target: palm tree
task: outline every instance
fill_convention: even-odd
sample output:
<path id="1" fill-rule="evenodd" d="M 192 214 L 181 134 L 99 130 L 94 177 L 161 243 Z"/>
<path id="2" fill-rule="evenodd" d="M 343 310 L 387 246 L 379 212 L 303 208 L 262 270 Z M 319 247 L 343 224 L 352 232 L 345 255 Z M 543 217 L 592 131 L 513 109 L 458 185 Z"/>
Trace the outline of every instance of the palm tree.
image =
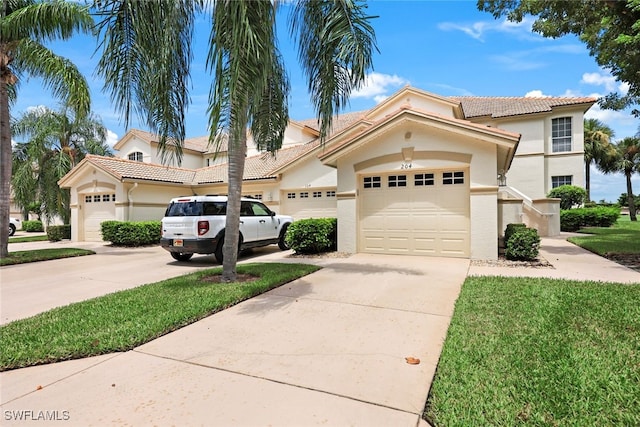
<path id="1" fill-rule="evenodd" d="M 224 245 L 223 280 L 235 281 L 239 231 L 240 201 L 248 127 L 260 148 L 272 151 L 279 149 L 288 121 L 288 107 L 289 83 L 277 45 L 275 26 L 277 1 L 267 0 L 244 1 L 218 0 L 202 5 L 184 1 L 168 2 L 126 2 L 122 0 L 105 0 L 97 4 L 104 17 L 100 24 L 103 55 L 98 67 L 117 106 L 128 117 L 134 108 L 150 129 L 160 134 L 161 153 L 180 157 L 184 134 L 184 111 L 188 98 L 188 81 L 194 14 L 202 6 L 211 13 L 212 23 L 207 64 L 214 77 L 209 97 L 210 142 L 217 145 L 224 134 L 229 142 L 228 201 Z M 364 82 L 366 74 L 372 67 L 372 53 L 375 48 L 375 38 L 365 4 L 358 0 L 302 0 L 291 6 L 290 33 L 298 45 L 298 55 L 306 76 L 320 126 L 321 140 L 325 139 L 331 129 L 332 119 L 347 103 L 350 93 Z M 157 31 L 158 22 L 175 31 Z"/>
<path id="2" fill-rule="evenodd" d="M 12 184 L 16 201 L 24 210 L 35 202 L 40 202 L 41 210 L 48 222 L 53 216 L 60 216 L 66 225 L 70 221 L 70 197 L 69 190 L 60 188 L 57 182 L 88 154 L 111 155 L 111 151 L 106 142 L 106 129 L 98 118 L 90 114 L 78 118 L 68 109 L 56 112 L 46 108 L 38 108 L 27 112 L 13 122 L 11 129 L 15 137 L 24 136 L 27 142 L 22 144 L 17 144 L 14 153 L 14 168 Z M 28 189 L 28 193 L 23 189 Z"/>
<path id="3" fill-rule="evenodd" d="M 87 82 L 74 65 L 64 58 L 60 57 L 44 46 L 47 41 L 70 38 L 76 31 L 90 32 L 93 26 L 93 20 L 85 7 L 75 2 L 20 0 L 2 0 L 0 7 L 0 164 L 2 170 L 0 174 L 0 224 L 7 224 L 9 220 L 12 167 L 12 154 L 9 105 L 21 75 L 25 74 L 42 78 L 46 88 L 51 89 L 53 94 L 60 99 L 80 116 L 88 114 L 90 103 L 89 91 Z M 0 227 L 0 258 L 8 257 L 8 227 Z"/>
<path id="4" fill-rule="evenodd" d="M 595 162 L 596 165 L 600 170 L 607 159 L 615 155 L 615 149 L 611 143 L 611 139 L 614 135 L 614 131 L 608 126 L 597 119 L 592 118 L 584 120 L 584 150 L 585 176 L 587 197 L 587 201 L 591 200 L 590 195 L 590 170 L 591 164 Z"/>
<path id="5" fill-rule="evenodd" d="M 624 173 L 626 179 L 627 195 L 630 217 L 631 221 L 637 221 L 636 210 L 634 202 L 633 192 L 631 178 L 634 172 L 640 172 L 640 136 L 634 137 L 627 137 L 623 139 L 615 144 L 616 151 L 616 155 L 611 161 L 606 164 L 604 169 L 605 173 L 618 172 Z"/>

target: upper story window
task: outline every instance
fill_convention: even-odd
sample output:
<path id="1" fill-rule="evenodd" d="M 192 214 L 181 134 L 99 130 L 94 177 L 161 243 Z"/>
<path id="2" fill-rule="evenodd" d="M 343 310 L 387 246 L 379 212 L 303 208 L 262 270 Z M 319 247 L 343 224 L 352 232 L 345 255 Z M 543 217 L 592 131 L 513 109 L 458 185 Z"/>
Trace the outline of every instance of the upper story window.
<path id="1" fill-rule="evenodd" d="M 141 152 L 133 152 L 128 155 L 128 159 L 134 161 L 142 162 L 143 160 L 143 153 Z"/>
<path id="2" fill-rule="evenodd" d="M 567 152 L 572 150 L 572 140 L 571 117 L 564 117 L 552 119 L 552 152 Z"/>

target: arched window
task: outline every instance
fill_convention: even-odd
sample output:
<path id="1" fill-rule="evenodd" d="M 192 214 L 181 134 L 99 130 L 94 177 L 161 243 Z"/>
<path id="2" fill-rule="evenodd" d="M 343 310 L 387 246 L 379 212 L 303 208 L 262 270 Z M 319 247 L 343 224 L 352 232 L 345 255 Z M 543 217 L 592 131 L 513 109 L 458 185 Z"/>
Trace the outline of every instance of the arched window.
<path id="1" fill-rule="evenodd" d="M 134 161 L 142 162 L 143 160 L 143 153 L 141 152 L 133 152 L 128 155 L 128 159 Z"/>

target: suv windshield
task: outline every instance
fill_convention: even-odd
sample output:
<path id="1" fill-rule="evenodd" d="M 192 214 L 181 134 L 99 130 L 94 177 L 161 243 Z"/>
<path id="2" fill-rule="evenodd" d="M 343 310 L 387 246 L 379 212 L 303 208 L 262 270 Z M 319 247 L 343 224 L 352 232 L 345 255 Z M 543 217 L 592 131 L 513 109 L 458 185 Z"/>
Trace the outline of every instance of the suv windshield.
<path id="1" fill-rule="evenodd" d="M 166 217 L 187 216 L 220 215 L 226 215 L 226 202 L 202 202 L 188 201 L 186 202 L 175 202 L 170 204 L 165 214 Z"/>

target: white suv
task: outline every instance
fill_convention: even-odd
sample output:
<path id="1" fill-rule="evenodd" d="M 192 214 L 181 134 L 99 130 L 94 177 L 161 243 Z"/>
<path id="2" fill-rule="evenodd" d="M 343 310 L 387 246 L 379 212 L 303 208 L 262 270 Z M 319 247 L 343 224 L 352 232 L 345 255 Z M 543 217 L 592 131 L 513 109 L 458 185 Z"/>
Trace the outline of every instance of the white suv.
<path id="1" fill-rule="evenodd" d="M 9 236 L 13 236 L 15 233 L 17 229 L 21 228 L 20 221 L 20 220 L 16 218 L 10 217 L 9 232 Z"/>
<path id="2" fill-rule="evenodd" d="M 161 246 L 170 253 L 173 258 L 179 261 L 188 261 L 194 253 L 203 254 L 214 254 L 218 262 L 223 263 L 223 247 L 226 218 L 227 196 L 208 196 L 187 196 L 172 199 L 166 210 L 162 223 Z M 258 200 L 249 198 L 241 198 L 240 237 L 239 250 L 274 244 L 278 244 L 282 250 L 288 249 L 285 240 L 285 234 L 288 227 L 294 220 L 289 216 L 278 215 Z"/>

